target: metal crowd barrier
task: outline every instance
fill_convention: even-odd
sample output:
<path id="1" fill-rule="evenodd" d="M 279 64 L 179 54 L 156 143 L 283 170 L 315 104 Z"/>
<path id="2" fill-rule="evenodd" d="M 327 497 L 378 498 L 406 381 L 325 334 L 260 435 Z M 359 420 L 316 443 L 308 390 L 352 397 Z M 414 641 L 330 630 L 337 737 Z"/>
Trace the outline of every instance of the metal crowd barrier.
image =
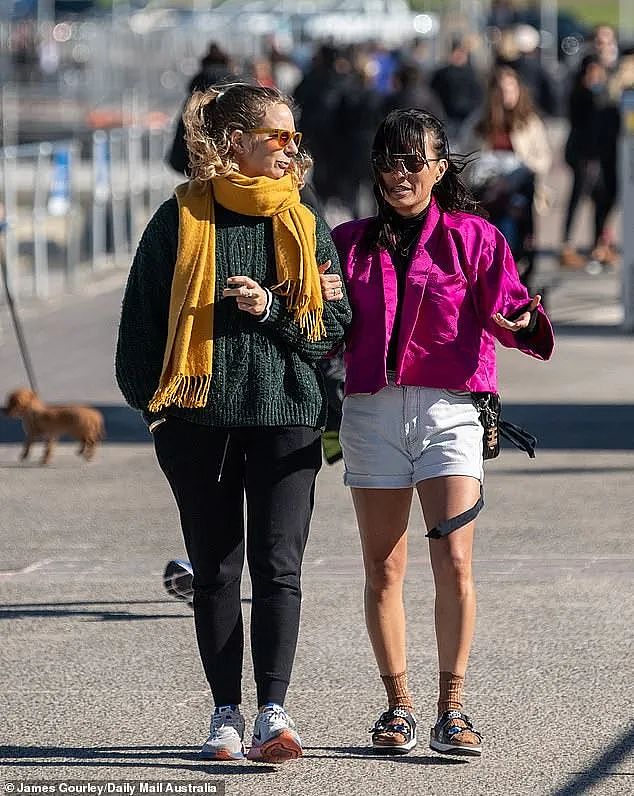
<path id="1" fill-rule="evenodd" d="M 4 216 L 2 232 L 9 287 L 16 298 L 31 296 L 44 299 L 56 293 L 73 290 L 97 272 L 129 264 L 140 235 L 151 214 L 170 193 L 181 178 L 164 163 L 164 156 L 173 132 L 168 128 L 128 127 L 94 132 L 89 145 L 77 139 L 6 147 L 0 150 L 0 222 Z"/>

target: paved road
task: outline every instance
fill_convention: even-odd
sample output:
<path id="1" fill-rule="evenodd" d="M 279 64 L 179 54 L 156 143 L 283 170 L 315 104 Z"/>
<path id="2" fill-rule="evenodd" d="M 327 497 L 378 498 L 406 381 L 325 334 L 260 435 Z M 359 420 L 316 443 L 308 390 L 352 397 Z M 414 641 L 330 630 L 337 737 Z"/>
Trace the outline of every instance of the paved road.
<path id="1" fill-rule="evenodd" d="M 3 718 L 0 779 L 151 779 L 225 782 L 227 794 L 384 795 L 414 793 L 434 796 L 628 794 L 634 792 L 632 638 L 634 418 L 633 338 L 619 334 L 618 274 L 558 276 L 547 262 L 543 272 L 553 286 L 547 299 L 559 333 L 556 355 L 547 366 L 502 350 L 501 377 L 507 417 L 525 422 L 541 439 L 536 461 L 509 450 L 487 468 L 486 499 L 475 550 L 479 600 L 478 626 L 468 683 L 468 708 L 485 734 L 485 755 L 472 763 L 434 755 L 425 745 L 426 728 L 432 719 L 436 670 L 432 624 L 432 585 L 419 510 L 413 512 L 407 589 L 410 672 L 424 739 L 412 755 L 379 760 L 367 752 L 368 729 L 384 702 L 363 624 L 361 563 L 352 509 L 337 465 L 320 473 L 315 519 L 306 558 L 302 630 L 289 706 L 304 737 L 306 758 L 284 767 L 202 763 L 195 753 L 206 732 L 210 702 L 195 648 L 191 615 L 186 606 L 167 600 L 159 578 L 166 558 L 182 553 L 176 511 L 138 417 L 123 407 L 112 378 L 112 351 L 123 279 L 116 274 L 80 296 L 24 309 L 24 322 L 42 392 L 48 400 L 87 400 L 105 408 L 110 438 L 88 467 L 64 444 L 50 467 L 17 464 L 19 424 L 0 418 L 0 530 L 3 554 L 0 566 L 0 714 Z M 0 307 L 0 394 L 25 381 L 5 310 Z M 251 718 L 255 708 L 250 663 L 245 663 L 245 710 Z M 248 620 L 250 586 L 244 577 L 244 613 Z"/>

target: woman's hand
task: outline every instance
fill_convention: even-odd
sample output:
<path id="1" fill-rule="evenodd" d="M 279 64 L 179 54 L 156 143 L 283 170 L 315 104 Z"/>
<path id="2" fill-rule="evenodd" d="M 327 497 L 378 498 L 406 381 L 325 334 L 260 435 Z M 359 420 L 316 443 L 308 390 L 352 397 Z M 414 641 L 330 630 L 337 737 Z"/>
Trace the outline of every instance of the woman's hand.
<path id="1" fill-rule="evenodd" d="M 532 312 L 538 307 L 541 302 L 541 295 L 537 294 L 532 298 L 528 307 L 519 317 L 514 320 L 510 320 L 506 318 L 500 313 L 495 313 L 492 317 L 493 321 L 500 327 L 512 332 L 516 332 L 527 327 L 530 322 Z"/>
<path id="2" fill-rule="evenodd" d="M 343 298 L 342 281 L 340 275 L 336 274 L 328 274 L 324 273 L 331 267 L 331 261 L 329 260 L 323 264 L 318 266 L 320 277 L 322 297 L 325 300 L 339 300 Z"/>
<path id="3" fill-rule="evenodd" d="M 265 312 L 267 305 L 268 295 L 265 289 L 261 287 L 258 283 L 249 277 L 245 276 L 234 276 L 227 279 L 227 283 L 228 287 L 223 290 L 223 298 L 231 297 L 235 297 L 238 309 L 249 313 L 255 316 L 261 315 Z"/>

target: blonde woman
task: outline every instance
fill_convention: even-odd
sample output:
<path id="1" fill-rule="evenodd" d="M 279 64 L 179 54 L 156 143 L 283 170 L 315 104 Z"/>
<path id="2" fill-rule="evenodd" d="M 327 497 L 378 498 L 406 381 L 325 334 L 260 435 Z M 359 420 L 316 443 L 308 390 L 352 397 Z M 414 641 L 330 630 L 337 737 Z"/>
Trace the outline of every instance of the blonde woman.
<path id="1" fill-rule="evenodd" d="M 301 741 L 284 707 L 296 647 L 301 603 L 300 571 L 311 518 L 315 478 L 321 464 L 320 433 L 326 418 L 326 398 L 314 365 L 342 339 L 351 316 L 327 224 L 299 200 L 299 189 L 310 160 L 299 152 L 301 134 L 295 130 L 291 101 L 275 89 L 239 84 L 195 93 L 186 107 L 184 120 L 192 180 L 178 187 L 150 221 L 136 252 L 123 303 L 116 362 L 117 381 L 128 403 L 143 412 L 153 436 L 157 457 L 178 505 L 185 544 L 194 571 L 194 616 L 199 651 L 215 705 L 202 757 L 218 760 L 243 759 L 245 721 L 240 708 L 244 640 L 240 588 L 245 550 L 252 584 L 251 643 L 258 707 L 248 759 L 279 763 L 302 755 Z M 322 288 L 318 264 L 329 261 L 330 267 Z M 243 514 L 246 494 L 246 542 Z"/>

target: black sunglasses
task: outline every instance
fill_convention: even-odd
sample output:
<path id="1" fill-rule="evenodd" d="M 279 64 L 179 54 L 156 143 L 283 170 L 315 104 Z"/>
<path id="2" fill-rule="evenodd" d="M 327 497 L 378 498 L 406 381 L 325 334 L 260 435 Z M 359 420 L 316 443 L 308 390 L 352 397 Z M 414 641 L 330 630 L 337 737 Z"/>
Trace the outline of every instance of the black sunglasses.
<path id="1" fill-rule="evenodd" d="M 418 173 L 431 162 L 443 160 L 447 158 L 430 158 L 422 157 L 417 153 L 392 153 L 372 152 L 371 161 L 374 167 L 379 171 L 383 173 L 389 173 L 398 171 L 408 173 Z"/>

